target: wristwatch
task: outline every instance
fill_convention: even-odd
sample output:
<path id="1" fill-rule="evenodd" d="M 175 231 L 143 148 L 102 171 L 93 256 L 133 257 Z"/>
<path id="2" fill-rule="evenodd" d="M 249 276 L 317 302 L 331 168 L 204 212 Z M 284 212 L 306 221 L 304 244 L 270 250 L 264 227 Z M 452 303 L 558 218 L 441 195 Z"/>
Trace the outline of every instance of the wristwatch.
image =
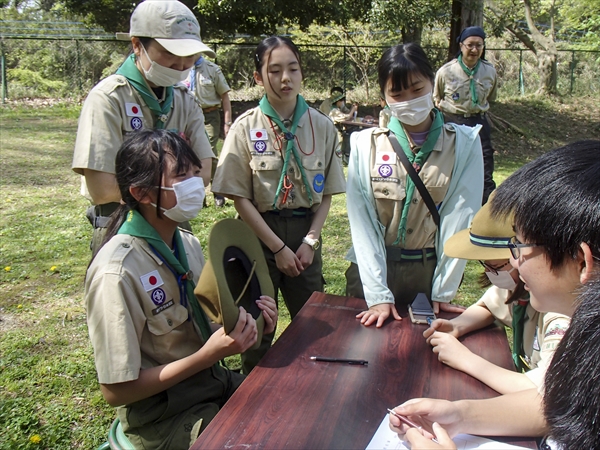
<path id="1" fill-rule="evenodd" d="M 315 251 L 319 248 L 320 244 L 320 241 L 318 240 L 313 239 L 307 236 L 306 236 L 302 239 L 302 243 L 306 244 L 309 246 Z"/>
<path id="2" fill-rule="evenodd" d="M 231 121 L 227 122 L 225 122 L 225 125 L 230 126 L 231 126 L 233 122 Z"/>

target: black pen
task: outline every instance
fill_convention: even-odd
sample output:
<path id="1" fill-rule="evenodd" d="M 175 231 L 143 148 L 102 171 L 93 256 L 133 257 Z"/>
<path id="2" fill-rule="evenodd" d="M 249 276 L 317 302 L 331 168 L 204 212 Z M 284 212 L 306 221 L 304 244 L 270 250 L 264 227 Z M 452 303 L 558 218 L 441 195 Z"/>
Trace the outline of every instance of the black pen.
<path id="1" fill-rule="evenodd" d="M 328 362 L 343 363 L 354 365 L 367 365 L 368 361 L 364 360 L 350 359 L 337 358 L 333 358 L 317 356 L 311 356 L 310 359 L 314 361 Z"/>

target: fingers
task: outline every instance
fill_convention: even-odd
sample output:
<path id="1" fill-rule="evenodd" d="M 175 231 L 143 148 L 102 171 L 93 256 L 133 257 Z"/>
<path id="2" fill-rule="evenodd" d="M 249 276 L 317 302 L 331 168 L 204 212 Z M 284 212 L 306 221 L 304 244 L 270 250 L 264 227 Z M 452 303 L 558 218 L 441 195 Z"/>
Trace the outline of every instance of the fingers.
<path id="1" fill-rule="evenodd" d="M 438 442 L 442 448 L 454 449 L 456 446 L 448 433 L 445 428 L 443 428 L 439 423 L 435 422 L 431 425 Z"/>
<path id="2" fill-rule="evenodd" d="M 435 315 L 436 313 L 436 316 L 439 312 L 439 302 L 433 301 L 433 309 Z"/>
<path id="3" fill-rule="evenodd" d="M 268 296 L 261 296 L 260 299 L 256 300 L 257 306 L 261 309 L 265 322 L 264 334 L 271 334 L 275 329 L 276 324 L 278 319 L 278 312 L 275 300 Z"/>

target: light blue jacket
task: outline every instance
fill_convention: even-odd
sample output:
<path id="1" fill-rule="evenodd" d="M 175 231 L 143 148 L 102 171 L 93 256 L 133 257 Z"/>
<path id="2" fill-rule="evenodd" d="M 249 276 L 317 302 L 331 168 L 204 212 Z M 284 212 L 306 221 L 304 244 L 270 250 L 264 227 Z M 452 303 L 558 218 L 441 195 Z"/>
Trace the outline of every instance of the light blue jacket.
<path id="1" fill-rule="evenodd" d="M 347 186 L 347 208 L 353 245 L 345 258 L 358 264 L 366 301 L 369 307 L 381 303 L 394 303 L 394 297 L 387 285 L 387 271 L 385 241 L 385 227 L 379 220 L 371 183 L 371 135 L 375 129 L 371 128 L 351 135 L 351 150 L 349 164 Z M 435 238 L 435 246 L 437 257 L 437 263 L 433 278 L 431 301 L 448 303 L 455 297 L 467 261 L 447 257 L 443 251 L 443 245 L 446 240 L 460 230 L 468 228 L 475 213 L 480 209 L 483 189 L 483 160 L 480 140 L 478 135 L 481 126 L 470 127 L 453 124 L 444 124 L 456 131 L 455 152 L 455 164 L 446 195 L 439 209 L 440 225 Z"/>

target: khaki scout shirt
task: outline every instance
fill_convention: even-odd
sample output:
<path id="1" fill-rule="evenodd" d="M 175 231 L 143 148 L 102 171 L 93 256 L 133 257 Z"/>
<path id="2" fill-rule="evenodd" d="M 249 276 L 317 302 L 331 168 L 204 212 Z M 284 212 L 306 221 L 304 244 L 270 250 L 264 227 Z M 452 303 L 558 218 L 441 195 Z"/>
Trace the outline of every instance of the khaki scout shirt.
<path id="1" fill-rule="evenodd" d="M 398 228 L 401 218 L 404 204 L 406 184 L 408 174 L 396 154 L 387 137 L 387 130 L 379 129 L 373 133 L 373 140 L 371 148 L 371 182 L 380 222 L 386 227 L 385 240 L 385 246 L 392 246 L 398 235 Z M 419 173 L 420 177 L 436 205 L 441 204 L 446 195 L 455 163 L 455 134 L 452 128 L 444 127 L 427 160 Z M 437 227 L 429 211 L 418 190 L 415 187 L 407 221 L 406 242 L 403 248 L 410 249 L 434 248 L 435 238 Z M 384 156 L 394 163 L 382 165 L 390 167 L 381 167 Z"/>
<path id="2" fill-rule="evenodd" d="M 459 64 L 458 59 L 454 59 L 440 68 L 436 74 L 433 95 L 434 101 L 443 112 L 454 114 L 473 114 L 482 113 L 488 111 L 490 106 L 488 101 L 495 101 L 497 90 L 497 82 L 496 71 L 492 64 L 482 59 L 478 70 L 474 76 L 478 101 L 478 105 L 473 105 L 471 100 L 470 79 Z"/>
<path id="3" fill-rule="evenodd" d="M 115 157 L 124 139 L 125 133 L 142 128 L 154 128 L 154 115 L 134 87 L 122 75 L 112 75 L 102 81 L 91 90 L 83 105 L 79 120 L 72 167 L 75 172 L 82 174 L 85 169 L 115 174 Z M 181 85 L 175 85 L 173 103 L 165 128 L 185 134 L 192 148 L 200 159 L 214 158 L 204 127 L 204 116 L 194 97 Z"/>
<path id="4" fill-rule="evenodd" d="M 195 66 L 195 88 L 194 92 L 202 108 L 208 108 L 221 105 L 221 96 L 231 90 L 219 66 L 203 58 L 201 63 Z"/>
<path id="5" fill-rule="evenodd" d="M 345 113 L 338 108 L 337 107 L 332 109 L 329 113 L 329 116 L 331 120 L 335 123 L 347 120 L 347 113 Z"/>
<path id="6" fill-rule="evenodd" d="M 258 107 L 248 111 L 239 117 L 232 126 L 225 141 L 212 184 L 212 192 L 226 196 L 237 196 L 250 199 L 260 212 L 272 210 L 284 163 L 283 157 L 287 144 L 277 126 Z M 335 151 L 338 145 L 337 131 L 331 121 L 323 114 L 314 109 L 310 109 L 301 117 L 296 130 L 298 152 L 311 190 L 313 203 L 310 205 L 301 173 L 293 155 L 290 155 L 287 174 L 292 181 L 293 189 L 284 205 L 280 204 L 282 196 L 278 198 L 277 208 L 282 209 L 296 209 L 302 207 L 316 210 L 321 202 L 322 196 L 345 192 L 345 181 L 340 158 Z"/>
<path id="7" fill-rule="evenodd" d="M 526 355 L 529 359 L 528 363 L 532 370 L 525 373 L 534 384 L 539 387 L 543 385 L 546 371 L 552 359 L 555 350 L 570 324 L 570 318 L 557 313 L 540 313 L 529 304 L 526 311 L 523 336 L 523 348 Z M 512 306 L 505 303 L 511 292 L 507 290 L 492 285 L 476 304 L 487 308 L 495 318 L 502 322 L 505 326 L 512 327 Z"/>
<path id="8" fill-rule="evenodd" d="M 127 235 L 115 235 L 97 254 L 87 272 L 85 286 L 85 297 L 89 334 L 92 342 L 99 382 L 105 384 L 112 384 L 135 380 L 139 377 L 140 369 L 146 369 L 175 361 L 194 353 L 203 345 L 201 334 L 193 320 L 188 320 L 192 312 L 180 303 L 180 290 L 175 276 L 152 250 L 145 240 Z M 193 279 L 197 281 L 205 262 L 199 241 L 189 232 L 180 231 Z"/>

